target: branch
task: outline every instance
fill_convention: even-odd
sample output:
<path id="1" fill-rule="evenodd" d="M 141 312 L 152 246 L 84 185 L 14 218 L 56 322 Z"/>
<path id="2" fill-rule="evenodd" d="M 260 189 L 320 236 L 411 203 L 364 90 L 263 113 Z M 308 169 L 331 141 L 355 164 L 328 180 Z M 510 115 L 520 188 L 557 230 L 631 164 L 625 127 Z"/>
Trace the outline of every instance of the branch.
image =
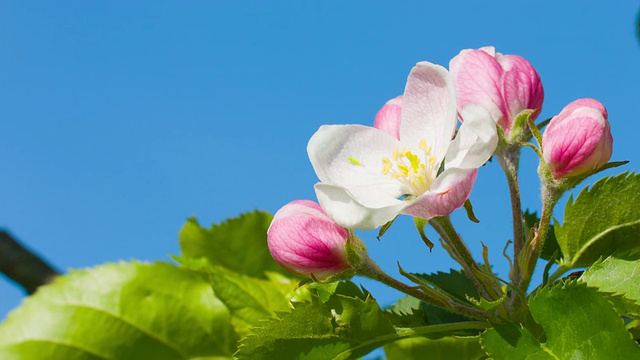
<path id="1" fill-rule="evenodd" d="M 35 254 L 31 252 L 4 230 L 0 230 L 0 272 L 19 285 L 30 295 L 41 285 L 49 283 L 60 273 Z"/>

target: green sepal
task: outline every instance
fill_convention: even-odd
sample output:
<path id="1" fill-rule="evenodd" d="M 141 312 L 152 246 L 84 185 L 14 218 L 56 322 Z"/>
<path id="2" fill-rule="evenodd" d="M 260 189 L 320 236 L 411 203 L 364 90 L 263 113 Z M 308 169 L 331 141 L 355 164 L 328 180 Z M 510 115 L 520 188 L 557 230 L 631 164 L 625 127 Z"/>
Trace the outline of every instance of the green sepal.
<path id="1" fill-rule="evenodd" d="M 468 199 L 467 199 L 464 204 L 464 208 L 466 211 L 467 216 L 471 222 L 478 223 L 481 221 L 475 216 L 473 209 L 473 207 L 470 200 Z"/>
<path id="2" fill-rule="evenodd" d="M 395 220 L 396 220 L 397 216 L 396 217 L 383 225 L 380 229 L 378 234 L 377 237 L 378 241 L 382 237 L 391 226 Z"/>
<path id="3" fill-rule="evenodd" d="M 430 241 L 426 235 L 425 230 L 426 224 L 427 226 L 428 221 L 424 219 L 416 217 L 414 217 L 414 221 L 416 228 L 418 231 L 422 240 L 426 244 L 430 251 L 431 251 L 434 246 L 434 244 Z"/>
<path id="4" fill-rule="evenodd" d="M 520 112 L 516 117 L 513 123 L 511 128 L 510 133 L 509 143 L 517 143 L 521 141 L 527 136 L 527 128 L 528 122 L 530 128 L 532 127 L 539 132 L 539 129 L 533 123 L 533 121 L 530 116 L 538 110 L 527 109 Z"/>

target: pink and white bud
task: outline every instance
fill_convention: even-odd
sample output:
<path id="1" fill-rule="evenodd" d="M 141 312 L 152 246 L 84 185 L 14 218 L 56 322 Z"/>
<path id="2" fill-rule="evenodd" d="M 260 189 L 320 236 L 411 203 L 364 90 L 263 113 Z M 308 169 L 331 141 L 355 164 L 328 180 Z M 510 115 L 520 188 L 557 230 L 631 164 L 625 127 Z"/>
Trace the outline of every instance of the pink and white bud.
<path id="1" fill-rule="evenodd" d="M 386 102 L 384 106 L 377 112 L 374 122 L 374 127 L 384 131 L 397 139 L 400 139 L 400 123 L 401 119 L 402 95 L 401 95 Z"/>
<path id="2" fill-rule="evenodd" d="M 543 157 L 555 179 L 588 174 L 606 164 L 611 157 L 613 141 L 608 120 L 608 114 L 606 108 L 598 101 L 594 99 L 578 99 L 568 105 L 557 115 L 551 119 L 544 132 L 542 140 Z"/>
<path id="3" fill-rule="evenodd" d="M 346 255 L 346 244 L 349 232 L 329 218 L 317 203 L 307 200 L 297 200 L 289 203 L 280 209 L 275 215 L 267 232 L 268 246 L 272 256 L 282 267 L 293 273 L 307 278 L 314 277 L 321 281 L 351 268 Z"/>
<path id="4" fill-rule="evenodd" d="M 535 120 L 540 113 L 544 97 L 544 93 L 541 81 L 537 72 L 527 60 L 519 56 L 496 53 L 494 47 L 484 47 L 476 50 L 471 49 L 463 50 L 450 61 L 450 70 L 456 91 L 458 114 L 468 104 L 476 104 L 486 109 L 491 115 L 494 121 L 503 129 L 505 134 L 509 135 L 516 117 L 524 110 L 536 110 L 531 117 Z"/>

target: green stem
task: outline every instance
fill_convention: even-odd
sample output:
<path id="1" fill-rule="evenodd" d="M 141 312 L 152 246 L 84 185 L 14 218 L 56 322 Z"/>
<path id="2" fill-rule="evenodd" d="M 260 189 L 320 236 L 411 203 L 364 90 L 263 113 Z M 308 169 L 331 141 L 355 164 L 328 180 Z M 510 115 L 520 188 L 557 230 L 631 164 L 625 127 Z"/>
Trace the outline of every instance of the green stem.
<path id="1" fill-rule="evenodd" d="M 531 279 L 545 242 L 550 226 L 554 208 L 561 196 L 563 191 L 550 182 L 543 182 L 542 191 L 543 207 L 541 217 L 536 234 L 532 240 L 528 245 L 528 257 L 523 257 L 521 266 L 523 269 L 523 277 L 521 282 L 517 283 L 519 288 L 526 292 L 529 286 Z M 554 273 L 549 280 L 551 281 L 556 274 Z"/>
<path id="2" fill-rule="evenodd" d="M 479 276 L 483 273 L 463 240 L 456 231 L 448 216 L 443 217 L 438 217 L 428 221 L 440 235 L 456 256 L 455 260 L 460 264 L 467 275 L 478 290 L 481 296 L 488 300 L 495 300 L 501 297 L 488 279 L 483 279 Z"/>
<path id="3" fill-rule="evenodd" d="M 410 286 L 399 281 L 385 273 L 374 261 L 367 257 L 356 270 L 357 275 L 364 276 L 382 283 L 404 293 L 426 302 L 469 317 L 483 320 L 489 318 L 489 314 L 484 311 L 460 304 L 448 298 L 445 303 L 432 295 L 425 292 L 414 286 Z"/>
<path id="4" fill-rule="evenodd" d="M 519 257 L 524 245 L 524 231 L 522 209 L 519 183 L 517 174 L 518 170 L 520 149 L 516 147 L 510 147 L 498 156 L 499 162 L 505 174 L 508 184 L 510 195 L 512 215 L 513 229 L 514 263 L 509 275 L 513 283 L 517 283 L 521 281 L 521 268 L 517 260 Z"/>
<path id="5" fill-rule="evenodd" d="M 453 331 L 460 330 L 466 330 L 477 329 L 479 330 L 488 328 L 492 325 L 486 322 L 476 321 L 469 321 L 465 322 L 460 322 L 445 324 L 431 325 L 419 327 L 409 328 L 397 328 L 398 334 L 405 337 L 418 336 L 422 336 L 430 334 Z"/>
<path id="6" fill-rule="evenodd" d="M 337 358 L 343 358 L 342 355 L 348 356 L 358 352 L 356 351 L 362 348 L 371 348 L 373 344 L 379 347 L 389 343 L 408 338 L 433 334 L 450 332 L 464 330 L 481 330 L 491 327 L 490 323 L 478 321 L 469 321 L 467 322 L 459 322 L 446 324 L 432 325 L 410 328 L 396 328 L 396 333 L 379 336 L 371 339 L 357 346 L 350 348 L 336 357 Z"/>

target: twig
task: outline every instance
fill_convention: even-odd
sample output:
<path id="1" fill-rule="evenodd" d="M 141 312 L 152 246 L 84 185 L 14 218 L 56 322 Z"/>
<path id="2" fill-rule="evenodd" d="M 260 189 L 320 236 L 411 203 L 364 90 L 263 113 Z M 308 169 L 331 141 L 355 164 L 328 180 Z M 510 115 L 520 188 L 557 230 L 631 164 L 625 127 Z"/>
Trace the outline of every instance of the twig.
<path id="1" fill-rule="evenodd" d="M 0 230 L 0 272 L 5 275 L 14 282 L 22 287 L 28 294 L 32 294 L 41 285 L 51 282 L 60 273 L 38 256 L 29 250 L 15 239 L 14 237 L 4 230 Z"/>

